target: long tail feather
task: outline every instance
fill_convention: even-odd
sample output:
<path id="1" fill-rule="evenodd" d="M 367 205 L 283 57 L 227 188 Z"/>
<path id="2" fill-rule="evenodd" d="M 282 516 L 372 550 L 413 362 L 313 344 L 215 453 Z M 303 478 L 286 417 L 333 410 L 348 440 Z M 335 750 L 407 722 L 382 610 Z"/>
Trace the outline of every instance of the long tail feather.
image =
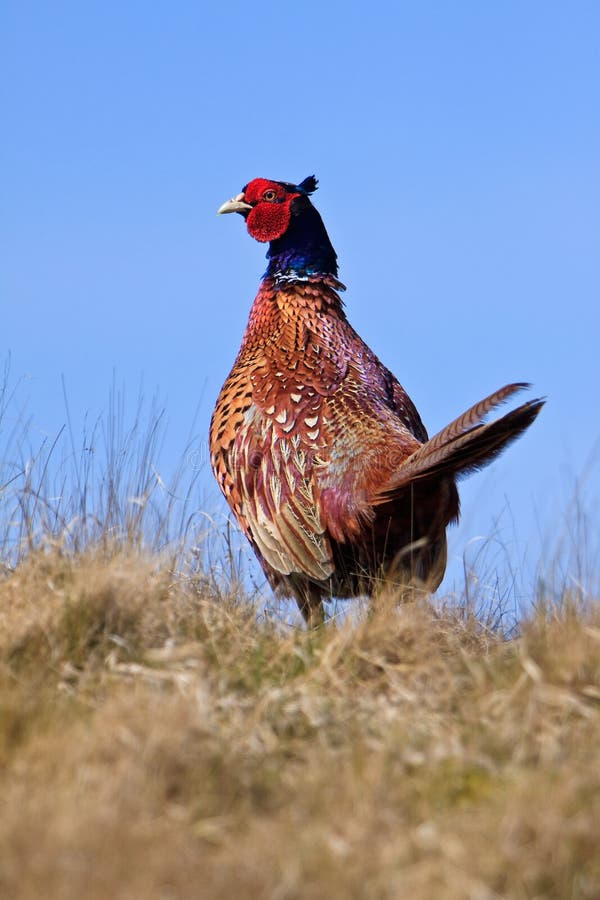
<path id="1" fill-rule="evenodd" d="M 454 438 L 464 434 L 467 430 L 483 423 L 483 419 L 488 415 L 490 411 L 506 401 L 511 396 L 520 391 L 530 387 L 529 383 L 512 383 L 501 388 L 477 403 L 431 438 L 418 450 L 410 458 L 411 462 L 429 455 L 436 449 L 446 444 Z"/>
<path id="2" fill-rule="evenodd" d="M 512 394 L 521 389 L 524 385 L 509 385 L 479 403 L 447 426 L 408 458 L 398 469 L 392 481 L 378 497 L 376 504 L 386 502 L 410 483 L 419 480 L 439 477 L 446 474 L 461 478 L 483 467 L 492 461 L 530 426 L 539 413 L 545 401 L 541 399 L 530 400 L 492 423 L 471 425 L 474 420 L 480 422 L 482 416 Z"/>

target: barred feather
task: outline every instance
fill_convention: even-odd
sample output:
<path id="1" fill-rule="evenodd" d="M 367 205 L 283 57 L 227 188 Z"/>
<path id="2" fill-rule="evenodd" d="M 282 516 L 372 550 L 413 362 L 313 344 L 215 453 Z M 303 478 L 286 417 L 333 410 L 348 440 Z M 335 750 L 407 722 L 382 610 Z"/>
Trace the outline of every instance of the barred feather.
<path id="1" fill-rule="evenodd" d="M 510 384 L 496 391 L 477 403 L 435 435 L 411 457 L 411 463 L 425 456 L 429 456 L 436 449 L 475 426 L 481 424 L 486 415 L 493 409 L 503 403 L 511 396 L 517 392 L 530 387 L 527 382 Z"/>
<path id="2" fill-rule="evenodd" d="M 437 478 L 446 474 L 460 479 L 492 462 L 506 447 L 520 436 L 532 424 L 546 401 L 538 399 L 526 403 L 508 413 L 500 419 L 491 423 L 476 426 L 463 433 L 451 437 L 444 445 L 438 442 L 438 436 L 425 444 L 402 465 L 391 482 L 379 496 L 377 503 L 387 502 L 392 495 L 409 484 L 420 480 Z M 454 433 L 453 422 L 448 428 L 451 435 Z M 446 432 L 445 428 L 440 436 Z"/>

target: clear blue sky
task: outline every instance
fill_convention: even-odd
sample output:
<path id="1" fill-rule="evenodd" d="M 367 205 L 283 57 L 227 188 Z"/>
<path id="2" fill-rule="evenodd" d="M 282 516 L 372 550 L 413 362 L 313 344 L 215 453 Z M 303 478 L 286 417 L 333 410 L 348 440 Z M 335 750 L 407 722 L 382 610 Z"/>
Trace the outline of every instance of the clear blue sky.
<path id="1" fill-rule="evenodd" d="M 264 248 L 251 240 L 239 218 L 216 219 L 217 207 L 256 175 L 296 181 L 314 172 L 321 180 L 316 199 L 338 253 L 350 320 L 411 393 L 431 433 L 482 396 L 510 380 L 530 380 L 550 401 L 532 431 L 489 469 L 462 485 L 464 520 L 451 541 L 455 558 L 475 536 L 498 532 L 519 560 L 526 555 L 530 564 L 565 532 L 565 515 L 575 478 L 584 479 L 580 496 L 598 528 L 600 441 L 598 336 L 600 331 L 600 5 L 596 2 L 316 3 L 99 3 L 3 3 L 0 24 L 1 141 L 0 286 L 2 305 L 0 359 L 11 353 L 13 378 L 23 377 L 34 429 L 53 435 L 65 419 L 60 375 L 66 380 L 74 425 L 104 409 L 113 371 L 136 393 L 139 382 L 162 395 L 170 423 L 164 466 L 179 459 L 199 400 L 198 444 L 205 440 L 214 399 L 234 359 L 259 278 L 264 270 Z M 217 503 L 208 469 L 203 481 Z"/>

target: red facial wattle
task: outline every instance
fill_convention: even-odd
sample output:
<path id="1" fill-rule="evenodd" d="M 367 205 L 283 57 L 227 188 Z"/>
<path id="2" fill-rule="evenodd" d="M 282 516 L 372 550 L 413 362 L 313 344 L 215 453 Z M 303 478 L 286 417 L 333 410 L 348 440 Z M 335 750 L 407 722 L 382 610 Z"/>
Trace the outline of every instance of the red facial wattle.
<path id="1" fill-rule="evenodd" d="M 244 192 L 245 201 L 254 205 L 246 220 L 248 231 L 252 237 L 261 242 L 270 242 L 278 239 L 286 232 L 290 222 L 291 212 L 291 204 L 296 197 L 301 196 L 297 193 L 290 193 L 281 184 L 264 179 L 258 178 L 249 183 Z"/>
<path id="2" fill-rule="evenodd" d="M 271 203 L 264 201 L 255 206 L 249 214 L 247 220 L 247 229 L 251 236 L 261 242 L 271 242 L 282 236 L 286 231 L 289 225 L 291 212 L 289 203 Z"/>

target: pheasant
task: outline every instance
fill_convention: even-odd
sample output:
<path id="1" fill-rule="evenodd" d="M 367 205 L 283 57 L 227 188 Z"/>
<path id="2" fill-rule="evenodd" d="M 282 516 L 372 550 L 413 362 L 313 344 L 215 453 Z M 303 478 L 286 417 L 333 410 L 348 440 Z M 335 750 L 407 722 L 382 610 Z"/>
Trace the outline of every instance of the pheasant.
<path id="1" fill-rule="evenodd" d="M 221 206 L 218 213 L 241 213 L 251 237 L 268 244 L 268 266 L 253 304 L 238 356 L 217 400 L 210 427 L 211 465 L 221 489 L 276 594 L 294 598 L 309 626 L 323 622 L 323 599 L 355 597 L 371 593 L 381 577 L 400 585 L 421 585 L 432 591 L 440 585 L 446 566 L 446 527 L 460 516 L 456 480 L 489 463 L 534 421 L 544 402 L 538 399 L 524 403 L 493 422 L 484 424 L 485 415 L 529 384 L 509 384 L 474 405 L 431 439 L 406 391 L 349 324 L 339 292 L 346 289 L 338 279 L 337 257 L 321 218 L 310 198 L 318 186 L 314 175 L 297 184 L 256 178 L 238 195 Z"/>

